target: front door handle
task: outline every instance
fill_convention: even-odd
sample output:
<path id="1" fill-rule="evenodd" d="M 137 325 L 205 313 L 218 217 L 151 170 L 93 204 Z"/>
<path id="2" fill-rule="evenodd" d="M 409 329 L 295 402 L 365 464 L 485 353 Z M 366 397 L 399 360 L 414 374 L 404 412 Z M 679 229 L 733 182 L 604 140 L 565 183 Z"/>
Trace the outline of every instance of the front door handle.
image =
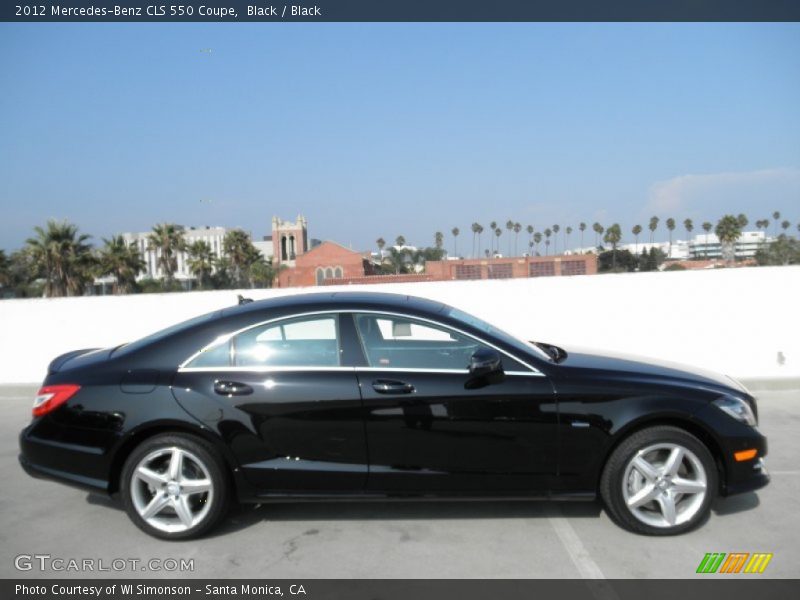
<path id="1" fill-rule="evenodd" d="M 253 388 L 245 384 L 237 382 L 227 381 L 220 381 L 218 380 L 214 382 L 214 391 L 218 394 L 228 396 L 235 396 L 248 395 L 253 393 Z"/>
<path id="2" fill-rule="evenodd" d="M 375 391 L 382 394 L 409 394 L 415 392 L 415 387 L 411 384 L 399 381 L 379 379 L 372 382 L 372 386 Z"/>

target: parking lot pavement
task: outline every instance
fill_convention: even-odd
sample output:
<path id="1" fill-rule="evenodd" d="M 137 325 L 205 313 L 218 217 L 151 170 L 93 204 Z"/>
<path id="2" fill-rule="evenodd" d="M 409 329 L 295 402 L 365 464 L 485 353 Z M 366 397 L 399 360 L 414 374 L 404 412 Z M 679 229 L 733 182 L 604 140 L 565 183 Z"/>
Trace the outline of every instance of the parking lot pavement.
<path id="1" fill-rule="evenodd" d="M 27 477 L 17 463 L 17 434 L 29 418 L 34 386 L 0 386 L 0 479 L 4 483 L 0 503 L 0 577 L 42 577 L 37 570 L 22 572 L 15 569 L 15 557 L 21 554 L 44 554 L 63 559 L 102 559 L 107 568 L 113 559 L 194 559 L 194 571 L 182 573 L 159 571 L 83 572 L 47 571 L 48 577 L 164 577 L 187 576 L 210 578 L 393 578 L 538 577 L 675 578 L 695 576 L 695 569 L 706 552 L 770 552 L 775 555 L 762 577 L 800 577 L 800 465 L 800 393 L 791 389 L 758 393 L 762 429 L 769 437 L 770 452 L 767 464 L 773 475 L 772 484 L 759 492 L 717 501 L 710 521 L 694 532 L 673 538 L 651 538 L 633 535 L 615 526 L 597 503 L 487 502 L 429 502 L 286 504 L 248 507 L 235 511 L 220 530 L 200 541 L 163 543 L 137 530 L 116 503 L 61 485 Z"/>

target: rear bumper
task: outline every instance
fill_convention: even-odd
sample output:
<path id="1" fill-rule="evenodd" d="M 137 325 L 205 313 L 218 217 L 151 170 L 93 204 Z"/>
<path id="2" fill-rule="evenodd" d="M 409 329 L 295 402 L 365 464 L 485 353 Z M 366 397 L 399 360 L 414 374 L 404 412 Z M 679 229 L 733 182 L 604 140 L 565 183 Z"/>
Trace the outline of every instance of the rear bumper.
<path id="1" fill-rule="evenodd" d="M 68 467 L 86 464 L 87 455 L 93 455 L 88 460 L 95 463 L 102 457 L 93 449 L 76 448 L 71 445 L 56 445 L 50 441 L 40 440 L 30 435 L 30 426 L 21 431 L 19 438 L 20 452 L 18 457 L 21 466 L 28 475 L 36 478 L 52 480 L 79 488 L 90 492 L 107 494 L 109 488 L 108 481 L 94 477 L 87 473 L 78 473 Z M 86 469 L 90 471 L 95 469 Z"/>

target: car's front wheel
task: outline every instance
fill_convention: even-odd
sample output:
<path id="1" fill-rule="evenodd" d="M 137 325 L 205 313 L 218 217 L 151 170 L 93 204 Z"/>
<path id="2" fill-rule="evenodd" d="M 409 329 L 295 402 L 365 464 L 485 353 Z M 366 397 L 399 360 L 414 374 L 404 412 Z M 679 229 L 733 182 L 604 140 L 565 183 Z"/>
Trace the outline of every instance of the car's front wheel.
<path id="1" fill-rule="evenodd" d="M 136 447 L 125 463 L 121 478 L 121 489 L 124 506 L 131 520 L 146 533 L 164 539 L 186 539 L 199 536 L 211 529 L 226 513 L 229 494 L 223 463 L 212 446 L 200 438 L 177 433 L 154 436 Z"/>
<path id="2" fill-rule="evenodd" d="M 652 535 L 674 535 L 690 530 L 707 517 L 718 486 L 718 477 L 715 462 L 707 447 L 698 439 L 686 431 L 673 426 L 656 426 L 636 432 L 622 442 L 614 451 L 607 462 L 601 478 L 600 489 L 601 495 L 612 518 L 630 531 Z"/>

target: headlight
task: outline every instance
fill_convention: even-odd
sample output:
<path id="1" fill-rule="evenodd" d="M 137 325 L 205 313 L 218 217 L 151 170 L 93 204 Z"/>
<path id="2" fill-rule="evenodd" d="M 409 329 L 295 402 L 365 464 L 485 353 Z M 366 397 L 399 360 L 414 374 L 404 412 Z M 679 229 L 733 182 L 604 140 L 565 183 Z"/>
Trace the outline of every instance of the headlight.
<path id="1" fill-rule="evenodd" d="M 717 407 L 739 421 L 753 427 L 757 424 L 755 416 L 749 404 L 744 400 L 736 397 L 728 396 L 722 396 L 713 402 Z"/>

